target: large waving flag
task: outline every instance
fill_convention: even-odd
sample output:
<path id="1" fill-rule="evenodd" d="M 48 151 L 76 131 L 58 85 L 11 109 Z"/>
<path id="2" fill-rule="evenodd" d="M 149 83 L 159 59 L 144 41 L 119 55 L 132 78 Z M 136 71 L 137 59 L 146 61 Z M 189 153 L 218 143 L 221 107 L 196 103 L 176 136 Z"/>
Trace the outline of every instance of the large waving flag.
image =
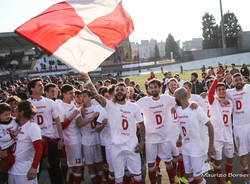
<path id="1" fill-rule="evenodd" d="M 132 20 L 128 13 L 123 8 L 121 0 L 69 0 L 53 5 L 43 12 L 25 23 L 15 30 L 16 33 L 24 37 L 55 56 L 61 61 L 80 72 L 88 72 L 95 69 L 108 57 L 115 51 L 114 45 L 119 45 L 119 43 L 127 38 L 134 29 Z"/>

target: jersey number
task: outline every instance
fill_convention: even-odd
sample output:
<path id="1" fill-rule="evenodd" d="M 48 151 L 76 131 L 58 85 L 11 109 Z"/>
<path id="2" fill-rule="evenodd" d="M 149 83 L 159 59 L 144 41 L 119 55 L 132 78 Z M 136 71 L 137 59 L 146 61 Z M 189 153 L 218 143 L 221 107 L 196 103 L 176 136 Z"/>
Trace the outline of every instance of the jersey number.
<path id="1" fill-rule="evenodd" d="M 127 130 L 128 128 L 128 121 L 125 119 L 123 119 L 122 122 L 122 126 L 123 130 Z"/>
<path id="2" fill-rule="evenodd" d="M 186 136 L 186 128 L 185 127 L 181 127 L 182 129 L 183 135 Z"/>
<path id="3" fill-rule="evenodd" d="M 162 116 L 158 114 L 155 116 L 157 125 L 160 125 L 162 122 Z"/>
<path id="4" fill-rule="evenodd" d="M 223 115 L 223 119 L 225 126 L 228 122 L 228 115 L 226 114 Z"/>
<path id="5" fill-rule="evenodd" d="M 178 113 L 174 112 L 174 120 L 177 120 L 178 116 L 177 118 L 177 114 Z"/>
<path id="6" fill-rule="evenodd" d="M 207 117 L 210 118 L 211 117 L 210 114 L 210 110 L 208 108 L 207 113 Z"/>
<path id="7" fill-rule="evenodd" d="M 41 115 L 37 115 L 37 121 L 38 125 L 42 125 L 44 122 L 43 116 Z"/>
<path id="8" fill-rule="evenodd" d="M 80 164 L 81 163 L 81 159 L 79 158 L 77 158 L 76 160 L 75 158 L 76 164 Z"/>
<path id="9" fill-rule="evenodd" d="M 242 104 L 241 101 L 237 100 L 236 101 L 236 109 L 239 110 L 242 108 Z"/>

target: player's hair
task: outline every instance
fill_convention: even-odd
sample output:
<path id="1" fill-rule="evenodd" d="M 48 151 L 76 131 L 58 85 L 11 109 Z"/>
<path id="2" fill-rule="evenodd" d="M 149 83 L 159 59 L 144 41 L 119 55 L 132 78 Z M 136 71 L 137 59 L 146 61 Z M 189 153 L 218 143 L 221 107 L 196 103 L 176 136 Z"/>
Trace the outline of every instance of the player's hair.
<path id="1" fill-rule="evenodd" d="M 103 87 L 99 89 L 99 95 L 100 93 L 103 97 L 105 93 L 108 93 L 108 88 L 107 87 Z"/>
<path id="2" fill-rule="evenodd" d="M 233 74 L 232 78 L 241 77 L 243 76 L 239 73 L 234 73 L 236 74 Z"/>
<path id="3" fill-rule="evenodd" d="M 36 109 L 34 105 L 28 101 L 24 100 L 22 101 L 18 104 L 18 110 L 19 112 L 23 111 L 23 117 L 30 119 L 33 118 L 33 117 L 36 113 Z"/>
<path id="4" fill-rule="evenodd" d="M 0 103 L 0 114 L 1 114 L 7 111 L 11 111 L 11 108 L 9 104 L 5 103 Z"/>
<path id="5" fill-rule="evenodd" d="M 102 86 L 103 86 L 103 82 L 100 80 L 96 82 L 98 83 Z"/>
<path id="6" fill-rule="evenodd" d="M 152 85 L 150 84 L 154 84 L 158 85 L 159 89 L 161 87 L 161 83 L 160 80 L 156 79 L 153 79 L 148 82 L 148 86 Z"/>
<path id="7" fill-rule="evenodd" d="M 19 103 L 21 100 L 18 96 L 10 96 L 6 101 L 6 103 L 10 104 L 11 102 L 15 101 Z"/>
<path id="8" fill-rule="evenodd" d="M 120 82 L 116 84 L 115 87 L 117 87 L 121 86 L 126 88 L 127 87 L 125 83 L 124 82 Z"/>
<path id="9" fill-rule="evenodd" d="M 196 78 L 198 78 L 198 74 L 195 72 L 193 72 L 190 74 Z"/>
<path id="10" fill-rule="evenodd" d="M 73 90 L 74 89 L 71 85 L 67 84 L 66 84 L 62 86 L 61 91 L 62 94 L 67 93 L 69 91 Z"/>
<path id="11" fill-rule="evenodd" d="M 81 95 L 83 93 L 79 90 L 76 90 L 75 93 L 75 95 Z"/>
<path id="12" fill-rule="evenodd" d="M 216 89 L 221 86 L 224 86 L 222 87 L 226 88 L 226 86 L 224 82 L 218 82 L 216 86 Z"/>
<path id="13" fill-rule="evenodd" d="M 114 91 L 116 86 L 113 84 L 112 85 L 108 87 L 108 91 L 109 95 L 113 95 Z"/>
<path id="14" fill-rule="evenodd" d="M 208 79 L 206 82 L 206 86 L 208 90 L 210 87 L 209 83 L 210 84 L 213 84 L 211 83 L 215 80 L 212 78 Z"/>
<path id="15" fill-rule="evenodd" d="M 167 83 L 168 86 L 169 84 L 169 83 L 173 81 L 177 83 L 178 85 L 178 83 L 177 79 L 173 78 L 170 78 Z"/>
<path id="16" fill-rule="evenodd" d="M 190 90 L 192 87 L 192 83 L 190 81 L 186 81 L 182 84 L 184 85 L 182 86 L 187 85 Z"/>
<path id="17" fill-rule="evenodd" d="M 135 85 L 135 81 L 130 81 L 131 86 L 132 85 Z"/>
<path id="18" fill-rule="evenodd" d="M 86 94 L 90 97 L 92 97 L 93 96 L 93 92 L 92 94 L 89 90 L 85 89 L 83 91 L 82 89 L 82 94 Z"/>
<path id="19" fill-rule="evenodd" d="M 56 84 L 52 83 L 47 83 L 44 87 L 44 91 L 47 92 L 49 91 L 49 88 L 56 88 L 57 87 Z"/>
<path id="20" fill-rule="evenodd" d="M 36 82 L 41 81 L 39 82 L 43 82 L 41 78 L 35 78 L 31 80 L 28 84 L 28 90 L 30 95 L 32 95 L 32 91 L 31 88 L 34 88 L 36 84 Z"/>
<path id="21" fill-rule="evenodd" d="M 105 80 L 104 83 L 109 82 L 107 83 L 111 83 L 111 81 L 109 80 Z"/>

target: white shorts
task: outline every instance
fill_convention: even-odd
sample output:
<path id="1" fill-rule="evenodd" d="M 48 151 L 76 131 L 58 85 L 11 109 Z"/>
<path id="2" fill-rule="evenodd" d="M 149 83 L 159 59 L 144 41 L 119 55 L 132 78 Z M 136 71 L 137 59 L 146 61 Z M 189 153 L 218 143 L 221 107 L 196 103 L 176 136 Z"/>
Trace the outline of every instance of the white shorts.
<path id="1" fill-rule="evenodd" d="M 216 152 L 215 156 L 214 154 L 214 159 L 217 160 L 222 160 L 222 151 L 226 157 L 229 158 L 233 158 L 234 152 L 234 144 L 229 142 L 217 141 L 215 141 L 214 144 Z"/>
<path id="2" fill-rule="evenodd" d="M 186 175 L 187 174 L 191 174 L 192 172 L 194 177 L 199 176 L 202 174 L 202 169 L 204 162 L 204 156 L 195 157 L 186 155 L 183 155 L 183 161 Z"/>
<path id="3" fill-rule="evenodd" d="M 177 148 L 173 144 L 170 140 L 169 142 L 160 143 L 152 144 L 150 143 L 146 143 L 146 159 L 147 163 L 155 163 L 156 157 L 158 156 L 162 161 L 166 162 L 170 162 L 172 159 L 172 155 L 175 156 L 179 155 L 179 152 Z"/>
<path id="4" fill-rule="evenodd" d="M 109 146 L 105 146 L 106 158 L 109 168 L 110 173 L 111 172 L 114 172 L 112 161 L 111 157 L 112 159 L 111 152 L 111 145 L 107 145 Z"/>
<path id="5" fill-rule="evenodd" d="M 82 156 L 82 146 L 80 142 L 79 144 L 67 145 L 65 145 L 65 150 L 67 159 L 67 163 L 68 167 L 74 167 L 81 166 L 83 165 Z"/>
<path id="6" fill-rule="evenodd" d="M 236 146 L 238 153 L 239 156 L 247 155 L 250 151 L 250 126 L 246 125 L 245 126 L 241 126 L 239 127 L 235 126 L 233 132 L 234 130 L 234 137 Z"/>
<path id="7" fill-rule="evenodd" d="M 111 157 L 115 173 L 115 178 L 118 179 L 123 177 L 125 168 L 127 168 L 129 172 L 133 175 L 140 175 L 141 173 L 141 161 L 140 154 L 133 151 L 123 150 L 118 146 L 112 146 L 111 149 Z"/>
<path id="8" fill-rule="evenodd" d="M 83 145 L 83 150 L 85 162 L 88 166 L 89 165 L 96 163 L 99 163 L 103 161 L 101 151 L 101 146 L 99 145 Z"/>
<path id="9" fill-rule="evenodd" d="M 36 178 L 32 180 L 28 180 L 26 175 L 15 175 L 9 174 L 8 179 L 8 183 L 11 184 L 38 184 L 37 178 Z"/>

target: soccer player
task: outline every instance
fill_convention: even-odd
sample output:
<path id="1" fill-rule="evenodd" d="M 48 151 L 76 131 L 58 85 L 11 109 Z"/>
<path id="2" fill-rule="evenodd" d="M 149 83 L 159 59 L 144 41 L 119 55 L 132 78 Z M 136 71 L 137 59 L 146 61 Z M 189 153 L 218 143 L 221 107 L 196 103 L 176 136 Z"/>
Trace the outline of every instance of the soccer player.
<path id="1" fill-rule="evenodd" d="M 174 151 L 177 153 L 179 152 L 179 157 L 178 157 L 175 155 L 173 155 L 173 165 L 176 169 L 177 164 L 177 160 L 178 160 L 178 164 L 179 176 L 180 181 L 185 184 L 189 182 L 187 180 L 185 177 L 185 172 L 184 165 L 181 152 L 181 148 L 176 148 L 174 149 L 179 149 L 179 151 Z M 176 111 L 171 111 L 172 121 L 173 122 L 171 125 L 171 133 L 172 137 L 171 140 L 173 140 L 174 146 L 176 146 L 176 142 L 178 139 L 180 133 L 179 130 L 179 122 L 178 117 Z M 174 94 L 175 90 L 179 88 L 179 84 L 177 80 L 178 79 L 172 78 L 170 80 L 169 78 L 167 85 L 168 89 L 168 93 L 169 95 L 174 97 Z"/>
<path id="2" fill-rule="evenodd" d="M 208 153 L 210 155 L 215 153 L 214 142 L 214 138 L 213 127 L 211 123 L 204 112 L 200 107 L 194 110 L 191 109 L 187 91 L 185 88 L 180 88 L 175 91 L 175 95 L 176 102 L 178 106 L 177 113 L 179 119 L 180 125 L 181 134 L 176 144 L 178 147 L 182 146 L 182 152 L 185 171 L 187 175 L 189 183 L 194 184 L 194 183 L 205 184 L 206 182 L 202 176 L 202 168 L 204 161 L 204 156 Z M 207 126 L 209 134 L 209 147 L 207 152 L 207 147 L 203 144 L 203 140 L 206 140 L 205 136 L 207 136 L 202 130 L 203 125 Z"/>
<path id="3" fill-rule="evenodd" d="M 222 171 L 221 167 L 222 161 L 222 150 L 226 157 L 226 175 L 227 173 L 226 180 L 227 184 L 230 184 L 230 173 L 232 173 L 232 169 L 234 150 L 234 146 L 232 130 L 232 126 L 231 117 L 233 108 L 233 104 L 231 100 L 229 100 L 227 105 L 220 103 L 221 100 L 227 100 L 226 95 L 226 87 L 224 82 L 219 82 L 222 78 L 217 73 L 217 77 L 212 84 L 208 92 L 208 99 L 210 106 L 211 117 L 210 118 L 214 128 L 214 143 L 216 151 L 215 157 L 214 168 L 214 172 L 216 175 L 217 183 L 222 184 Z M 214 98 L 214 92 L 216 92 L 217 98 Z"/>
<path id="4" fill-rule="evenodd" d="M 8 171 L 12 166 L 14 163 L 15 157 L 14 159 L 13 153 L 13 149 L 15 141 L 15 137 L 16 137 L 19 131 L 16 129 L 18 129 L 18 125 L 15 120 L 15 119 L 11 117 L 11 106 L 6 103 L 0 103 L 0 148 L 3 152 L 5 149 L 8 155 L 7 157 L 3 159 L 3 162 L 1 166 L 0 173 L 0 183 L 4 183 L 7 181 L 8 177 Z"/>
<path id="5" fill-rule="evenodd" d="M 154 80 L 149 81 L 148 86 L 151 92 L 152 97 L 145 97 L 141 99 L 136 103 L 143 114 L 145 123 L 146 134 L 145 138 L 146 142 L 146 158 L 148 165 L 149 178 L 152 184 L 156 184 L 156 173 L 155 162 L 157 155 L 163 161 L 165 162 L 169 178 L 171 184 L 175 183 L 177 179 L 176 172 L 176 168 L 173 167 L 172 160 L 172 154 L 177 157 L 179 154 L 174 143 L 171 140 L 171 128 L 169 128 L 172 123 L 171 112 L 171 108 L 175 106 L 175 102 L 174 98 L 168 95 L 160 95 L 161 86 L 161 82 L 156 79 L 152 79 Z"/>
<path id="6" fill-rule="evenodd" d="M 21 101 L 18 105 L 16 119 L 20 127 L 20 131 L 16 137 L 16 146 L 14 150 L 15 162 L 9 171 L 9 177 L 8 184 L 37 184 L 37 168 L 39 164 L 42 154 L 43 150 L 41 134 L 41 130 L 37 124 L 30 121 L 35 116 L 36 110 L 34 106 L 30 102 L 26 101 Z"/>
<path id="7" fill-rule="evenodd" d="M 81 91 L 77 90 L 75 92 L 74 99 L 76 108 L 80 109 L 82 107 L 83 103 L 83 96 Z"/>
<path id="8" fill-rule="evenodd" d="M 60 164 L 59 149 L 62 149 L 63 145 L 63 138 L 61 124 L 58 114 L 58 109 L 55 102 L 52 100 L 42 96 L 44 92 L 44 88 L 41 79 L 37 78 L 32 80 L 28 83 L 28 90 L 31 97 L 27 100 L 30 102 L 37 108 L 37 112 L 33 120 L 40 126 L 43 140 L 44 148 L 44 157 L 48 157 L 48 161 L 50 165 L 53 177 L 52 180 L 57 184 L 63 183 L 63 178 L 62 173 L 60 168 Z M 53 121 L 56 122 L 59 138 L 57 138 L 55 130 L 53 126 Z"/>
<path id="9" fill-rule="evenodd" d="M 229 98 L 233 101 L 233 123 L 234 127 L 233 131 L 235 140 L 236 147 L 238 151 L 238 155 L 240 156 L 240 162 L 243 169 L 244 176 L 246 184 L 250 184 L 250 182 L 248 174 L 248 154 L 250 150 L 250 141 L 249 137 L 250 133 L 250 105 L 249 107 L 250 101 L 250 85 L 248 84 L 243 85 L 243 79 L 241 74 L 236 72 L 233 76 L 233 86 L 235 86 L 235 88 L 227 90 L 227 94 Z"/>
<path id="10" fill-rule="evenodd" d="M 110 184 L 114 184 L 115 182 L 114 175 L 114 171 L 111 159 L 111 132 L 109 118 L 108 118 L 106 110 L 103 108 L 100 113 L 97 120 L 96 131 L 99 132 L 100 132 L 100 139 L 101 145 L 105 147 L 105 155 L 108 166 L 108 172 L 109 170 L 108 177 L 108 183 Z M 101 93 L 101 95 L 105 97 L 106 99 L 110 99 L 108 94 L 108 90 L 102 90 Z"/>
<path id="11" fill-rule="evenodd" d="M 113 101 L 107 100 L 96 92 L 96 91 L 91 81 L 85 86 L 94 93 L 95 91 L 94 98 L 106 109 L 110 124 L 111 130 L 111 140 L 112 144 L 111 147 L 112 163 L 114 168 L 115 174 L 115 183 L 119 184 L 123 182 L 124 171 L 126 167 L 132 175 L 136 184 L 142 184 L 141 167 L 141 161 L 139 152 L 143 150 L 144 146 L 145 134 L 145 129 L 143 121 L 143 118 L 139 109 L 135 103 L 127 102 L 126 97 L 127 91 L 125 83 L 118 83 L 115 88 Z M 140 127 L 140 132 L 141 140 L 138 144 L 138 139 L 136 133 L 136 121 Z M 89 79 L 88 74 L 81 74 L 85 79 Z"/>
<path id="12" fill-rule="evenodd" d="M 81 111 L 81 116 L 77 118 L 77 126 L 82 129 L 81 130 L 83 150 L 83 154 L 85 159 L 85 162 L 88 166 L 90 177 L 93 184 L 98 184 L 102 182 L 103 173 L 102 168 L 102 159 L 100 141 L 98 131 L 97 133 L 95 129 L 96 127 L 96 119 L 98 116 L 102 108 L 98 103 L 93 103 L 92 98 L 91 92 L 87 90 L 83 90 L 82 92 L 83 98 L 83 104 L 84 104 Z"/>
<path id="13" fill-rule="evenodd" d="M 79 129 L 76 124 L 76 120 L 79 113 L 79 111 L 76 107 L 73 100 L 74 100 L 74 94 L 73 87 L 70 85 L 66 84 L 62 86 L 61 90 L 62 96 L 63 94 L 63 99 L 61 103 L 58 103 L 60 120 L 62 123 L 63 132 L 65 149 L 66 152 L 67 162 L 68 167 L 72 169 L 72 172 L 70 176 L 70 181 L 72 177 L 72 179 L 74 184 L 80 184 L 82 179 L 82 164 L 83 166 L 82 160 L 81 139 L 81 135 Z"/>

